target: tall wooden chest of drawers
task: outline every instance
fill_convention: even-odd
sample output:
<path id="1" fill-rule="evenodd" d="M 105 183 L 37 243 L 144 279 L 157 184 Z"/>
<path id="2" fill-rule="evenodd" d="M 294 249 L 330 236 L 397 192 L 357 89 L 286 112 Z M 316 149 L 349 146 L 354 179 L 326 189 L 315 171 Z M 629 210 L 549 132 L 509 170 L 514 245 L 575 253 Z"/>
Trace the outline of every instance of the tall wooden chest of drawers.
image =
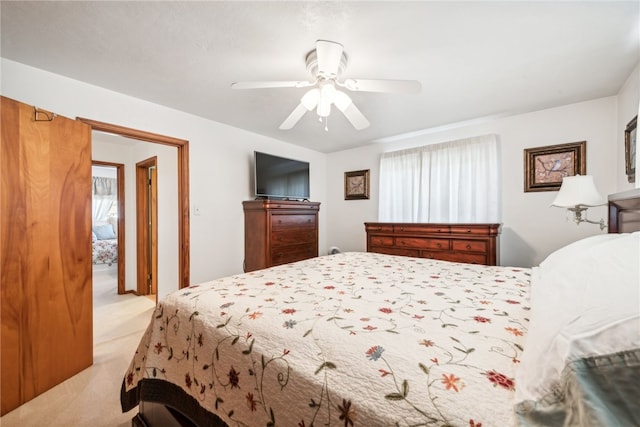
<path id="1" fill-rule="evenodd" d="M 499 264 L 499 242 L 500 224 L 448 224 L 426 223 L 365 223 L 367 238 L 367 251 L 381 253 L 477 264 L 494 265 Z"/>
<path id="2" fill-rule="evenodd" d="M 281 200 L 254 200 L 243 202 L 245 221 L 245 261 L 244 270 L 247 272 L 318 256 L 318 215 L 320 203 L 312 202 Z"/>

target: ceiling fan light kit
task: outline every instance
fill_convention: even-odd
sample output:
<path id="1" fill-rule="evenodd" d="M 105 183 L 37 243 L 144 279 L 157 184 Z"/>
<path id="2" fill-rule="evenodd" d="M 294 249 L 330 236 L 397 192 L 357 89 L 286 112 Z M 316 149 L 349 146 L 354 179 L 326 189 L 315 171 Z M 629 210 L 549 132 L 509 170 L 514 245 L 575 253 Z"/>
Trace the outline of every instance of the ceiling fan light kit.
<path id="1" fill-rule="evenodd" d="M 366 129 L 370 123 L 345 92 L 338 90 L 336 86 L 352 91 L 378 92 L 408 94 L 421 92 L 421 83 L 414 80 L 381 80 L 347 79 L 343 82 L 337 80 L 347 66 L 347 57 L 340 43 L 323 40 L 317 40 L 315 49 L 306 56 L 307 69 L 314 81 L 275 81 L 237 82 L 232 84 L 232 89 L 283 88 L 303 88 L 315 86 L 303 95 L 299 104 L 278 128 L 285 130 L 293 128 L 304 115 L 308 111 L 315 109 L 320 121 L 324 121 L 324 128 L 328 131 L 327 119 L 331 112 L 331 106 L 335 105 L 344 115 L 356 130 Z"/>

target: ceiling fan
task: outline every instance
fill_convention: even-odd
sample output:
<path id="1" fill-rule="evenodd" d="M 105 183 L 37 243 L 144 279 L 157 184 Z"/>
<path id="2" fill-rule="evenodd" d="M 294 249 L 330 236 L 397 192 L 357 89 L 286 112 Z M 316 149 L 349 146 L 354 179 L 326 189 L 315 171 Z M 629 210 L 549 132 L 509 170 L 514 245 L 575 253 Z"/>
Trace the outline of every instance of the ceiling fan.
<path id="1" fill-rule="evenodd" d="M 344 70 L 347 64 L 347 58 L 341 43 L 324 40 L 317 40 L 315 49 L 310 52 L 306 58 L 307 70 L 312 77 L 312 81 L 259 81 L 237 82 L 230 85 L 234 89 L 280 88 L 302 88 L 313 87 L 302 96 L 300 103 L 284 121 L 279 128 L 285 130 L 293 128 L 306 112 L 315 109 L 320 119 L 325 121 L 325 130 L 327 130 L 326 119 L 331 111 L 331 105 L 335 105 L 346 117 L 356 130 L 360 130 L 369 127 L 370 123 L 345 92 L 337 88 L 343 88 L 349 91 L 379 92 L 409 94 L 421 92 L 421 82 L 413 80 L 386 80 L 352 79 L 339 80 L 340 75 Z"/>

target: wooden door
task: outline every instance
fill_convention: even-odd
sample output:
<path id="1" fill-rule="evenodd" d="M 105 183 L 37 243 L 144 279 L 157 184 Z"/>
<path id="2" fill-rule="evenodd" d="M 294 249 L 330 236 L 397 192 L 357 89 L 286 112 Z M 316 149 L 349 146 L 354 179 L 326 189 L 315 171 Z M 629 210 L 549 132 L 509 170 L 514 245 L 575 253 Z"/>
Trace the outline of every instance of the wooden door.
<path id="1" fill-rule="evenodd" d="M 54 115 L 2 96 L 1 100 L 0 189 L 0 244 L 1 322 L 0 353 L 2 394 L 0 414 L 8 412 L 91 365 L 93 356 L 92 314 L 91 207 L 91 127 L 78 121 Z"/>
<path id="2" fill-rule="evenodd" d="M 137 276 L 137 295 L 151 295 L 157 293 L 157 235 L 158 231 L 157 224 L 157 155 L 136 164 L 136 222 Z"/>

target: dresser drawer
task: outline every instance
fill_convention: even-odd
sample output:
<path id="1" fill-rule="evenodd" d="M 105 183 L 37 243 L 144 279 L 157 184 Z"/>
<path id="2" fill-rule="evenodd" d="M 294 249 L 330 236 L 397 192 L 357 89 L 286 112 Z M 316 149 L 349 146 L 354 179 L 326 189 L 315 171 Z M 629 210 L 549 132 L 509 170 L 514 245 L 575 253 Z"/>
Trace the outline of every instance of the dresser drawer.
<path id="1" fill-rule="evenodd" d="M 385 236 L 370 236 L 369 244 L 372 246 L 392 246 L 394 243 L 393 237 Z"/>
<path id="2" fill-rule="evenodd" d="M 398 225 L 394 225 L 393 228 L 395 233 L 429 234 L 430 233 L 450 233 L 450 226 L 440 224 L 428 225 L 400 224 Z"/>
<path id="3" fill-rule="evenodd" d="M 381 246 L 377 247 L 370 247 L 369 252 L 381 253 L 382 254 L 395 255 L 413 257 L 420 257 L 420 249 L 409 249 L 394 247 L 390 247 Z"/>
<path id="4" fill-rule="evenodd" d="M 446 259 L 448 261 L 464 263 L 476 264 L 480 264 L 487 265 L 487 259 L 486 255 L 482 254 L 466 253 L 455 252 L 451 252 L 447 254 Z"/>
<path id="5" fill-rule="evenodd" d="M 269 202 L 269 208 L 274 210 L 281 209 L 290 210 L 294 209 L 294 210 L 298 211 L 306 209 L 313 210 L 318 210 L 317 204 L 313 203 L 304 202 L 291 205 L 291 203 L 287 203 L 285 204 L 277 202 Z"/>
<path id="6" fill-rule="evenodd" d="M 451 225 L 451 234 L 458 234 L 481 235 L 489 235 L 490 233 L 489 227 L 482 227 L 474 226 L 476 227 L 468 226 L 461 226 L 457 225 L 455 226 Z"/>
<path id="7" fill-rule="evenodd" d="M 447 250 L 450 248 L 450 240 L 446 239 L 428 239 L 422 238 L 400 237 L 396 237 L 395 240 L 396 245 L 400 247 L 420 248 L 424 249 Z"/>
<path id="8" fill-rule="evenodd" d="M 420 258 L 423 258 L 439 260 L 450 261 L 450 259 L 448 258 L 451 253 L 447 251 L 421 251 L 419 255 Z"/>
<path id="9" fill-rule="evenodd" d="M 303 245 L 293 245 L 280 247 L 276 248 L 274 247 L 271 254 L 271 265 L 278 265 L 302 260 L 317 256 L 317 248 L 304 243 Z"/>
<path id="10" fill-rule="evenodd" d="M 285 229 L 278 231 L 273 231 L 271 235 L 272 244 L 274 247 L 294 244 L 315 243 L 316 239 L 316 231 L 313 229 Z"/>
<path id="11" fill-rule="evenodd" d="M 486 253 L 487 249 L 487 242 L 483 240 L 452 240 L 452 248 L 454 251 L 473 252 L 477 252 Z"/>
<path id="12" fill-rule="evenodd" d="M 316 215 L 312 214 L 307 215 L 303 214 L 292 214 L 290 215 L 284 214 L 282 215 L 272 215 L 271 220 L 271 225 L 273 230 L 287 228 L 316 228 Z"/>
<path id="13" fill-rule="evenodd" d="M 367 226 L 366 224 L 366 229 L 367 233 L 374 232 L 393 232 L 393 225 L 388 225 L 368 224 Z"/>

